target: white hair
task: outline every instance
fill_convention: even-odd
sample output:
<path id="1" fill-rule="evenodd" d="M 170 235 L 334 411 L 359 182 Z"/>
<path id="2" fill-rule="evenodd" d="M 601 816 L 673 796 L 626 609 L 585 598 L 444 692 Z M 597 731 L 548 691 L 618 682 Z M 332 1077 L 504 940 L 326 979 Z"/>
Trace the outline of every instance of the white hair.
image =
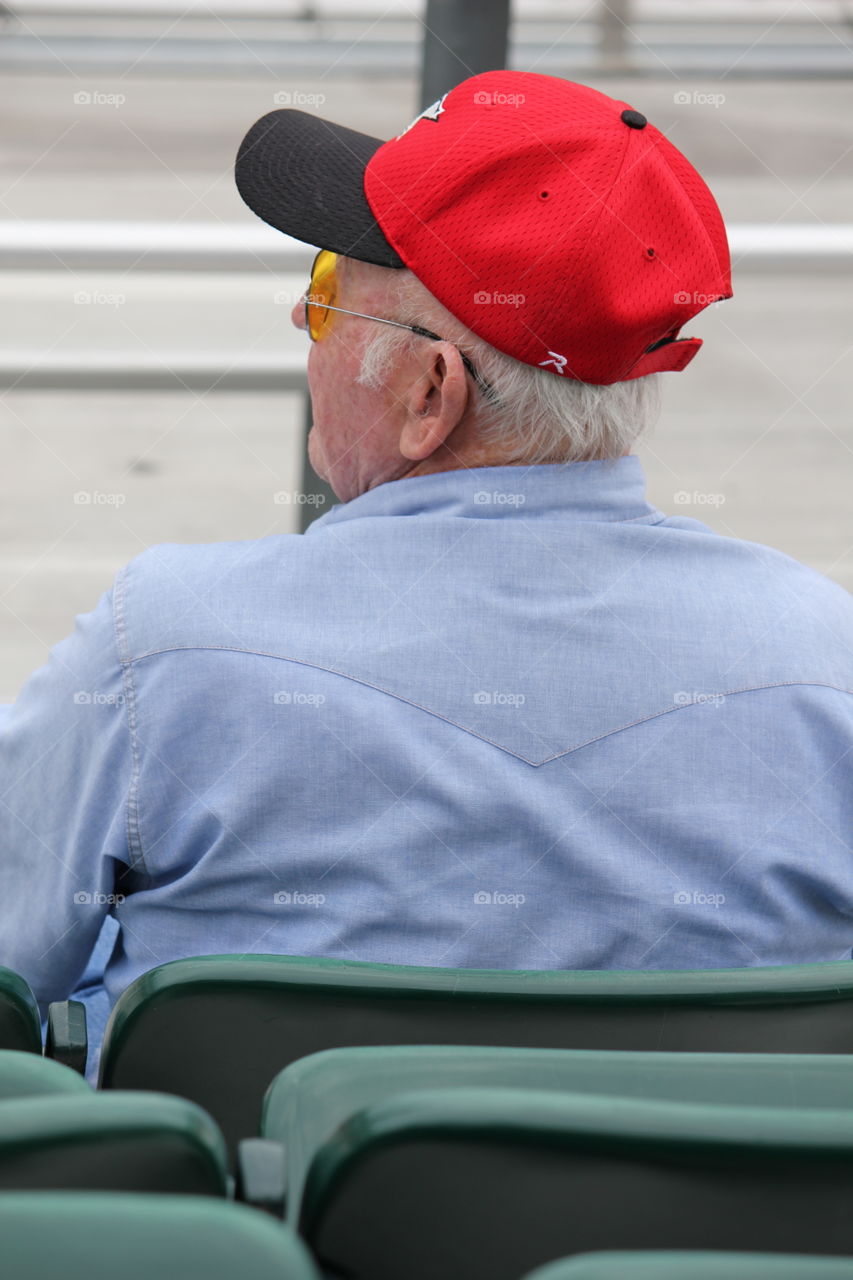
<path id="1" fill-rule="evenodd" d="M 504 461 L 528 463 L 570 462 L 621 457 L 656 420 L 659 409 L 659 374 L 650 375 L 604 386 L 563 379 L 547 369 L 533 367 L 504 354 L 472 333 L 430 294 L 410 270 L 398 270 L 395 285 L 398 310 L 391 318 L 428 328 L 460 347 L 495 393 L 493 402 L 479 392 L 473 409 L 479 440 L 498 448 Z M 356 382 L 374 389 L 380 389 L 400 355 L 424 339 L 403 329 L 377 325 L 365 348 Z"/>

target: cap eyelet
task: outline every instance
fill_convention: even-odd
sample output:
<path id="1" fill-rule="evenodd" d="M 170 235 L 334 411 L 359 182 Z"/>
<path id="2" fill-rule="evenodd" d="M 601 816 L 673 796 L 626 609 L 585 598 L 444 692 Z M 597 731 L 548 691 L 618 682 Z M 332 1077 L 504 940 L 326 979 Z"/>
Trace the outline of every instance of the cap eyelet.
<path id="1" fill-rule="evenodd" d="M 550 196 L 551 192 L 547 190 L 543 190 L 539 192 L 539 200 L 547 200 Z"/>
<path id="2" fill-rule="evenodd" d="M 620 117 L 621 121 L 631 128 L 638 130 L 645 128 L 648 122 L 646 117 L 642 113 L 630 108 L 623 111 Z"/>
<path id="3" fill-rule="evenodd" d="M 646 247 L 645 254 L 648 259 L 653 259 L 656 257 L 656 253 L 655 249 L 651 247 Z"/>

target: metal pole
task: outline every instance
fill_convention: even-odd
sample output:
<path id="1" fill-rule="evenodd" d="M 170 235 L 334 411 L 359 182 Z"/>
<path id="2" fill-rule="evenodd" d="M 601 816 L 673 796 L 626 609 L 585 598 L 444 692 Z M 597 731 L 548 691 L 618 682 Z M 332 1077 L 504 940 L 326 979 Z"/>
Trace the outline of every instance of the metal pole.
<path id="1" fill-rule="evenodd" d="M 304 398 L 303 457 L 301 492 L 300 532 L 304 532 L 313 521 L 327 512 L 338 500 L 330 486 L 316 474 L 309 460 L 308 451 L 308 436 L 312 423 L 312 411 L 310 394 L 306 391 Z"/>
<path id="2" fill-rule="evenodd" d="M 630 65 L 629 50 L 627 37 L 630 29 L 630 0 L 601 0 L 599 11 L 599 69 L 609 71 L 627 71 Z"/>
<path id="3" fill-rule="evenodd" d="M 510 0 L 427 0 L 424 21 L 420 110 L 425 109 L 457 84 L 471 75 L 506 67 L 510 10 Z"/>

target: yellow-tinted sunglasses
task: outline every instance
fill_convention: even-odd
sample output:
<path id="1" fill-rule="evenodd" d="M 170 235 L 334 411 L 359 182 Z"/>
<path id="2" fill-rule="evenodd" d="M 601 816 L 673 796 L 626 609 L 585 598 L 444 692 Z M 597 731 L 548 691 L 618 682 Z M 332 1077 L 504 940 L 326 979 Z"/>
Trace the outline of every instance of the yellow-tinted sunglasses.
<path id="1" fill-rule="evenodd" d="M 438 335 L 421 327 L 353 311 L 333 305 L 337 294 L 337 253 L 321 249 L 315 259 L 312 267 L 309 288 L 304 297 L 306 328 L 312 341 L 317 341 L 330 331 L 334 313 L 340 313 L 376 321 L 404 329 L 432 340 L 445 341 Z M 468 356 L 454 343 L 460 351 L 460 355 L 465 367 L 485 396 L 492 401 L 498 400 L 495 391 L 481 376 Z"/>

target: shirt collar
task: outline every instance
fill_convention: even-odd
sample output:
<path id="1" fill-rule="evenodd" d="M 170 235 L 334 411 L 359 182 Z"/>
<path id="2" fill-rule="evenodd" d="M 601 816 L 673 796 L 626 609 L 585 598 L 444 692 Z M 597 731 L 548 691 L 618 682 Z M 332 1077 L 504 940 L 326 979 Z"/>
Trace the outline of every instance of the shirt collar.
<path id="1" fill-rule="evenodd" d="M 337 504 L 307 528 L 309 534 L 321 527 L 363 517 L 427 515 L 490 519 L 557 517 L 577 521 L 659 521 L 666 516 L 645 501 L 645 475 L 639 458 L 634 454 L 617 459 L 528 466 L 505 466 L 462 469 L 401 479 L 380 485 L 345 503 Z"/>

